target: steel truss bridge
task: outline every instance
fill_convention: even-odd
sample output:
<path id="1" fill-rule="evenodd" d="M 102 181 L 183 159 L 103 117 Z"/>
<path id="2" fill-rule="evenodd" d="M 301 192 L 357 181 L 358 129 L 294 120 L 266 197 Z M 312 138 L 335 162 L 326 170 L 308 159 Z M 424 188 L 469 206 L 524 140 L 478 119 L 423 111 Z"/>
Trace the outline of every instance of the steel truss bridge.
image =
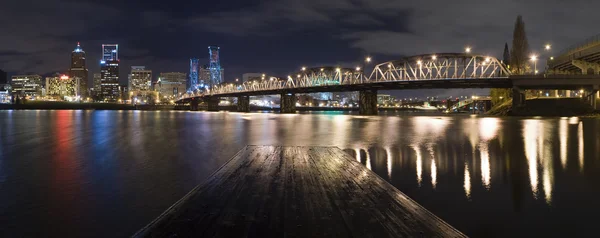
<path id="1" fill-rule="evenodd" d="M 513 88 L 513 94 L 523 94 L 523 89 L 537 88 L 541 86 L 545 88 L 579 88 L 584 87 L 597 89 L 600 84 L 600 77 L 592 81 L 583 78 L 574 80 L 562 79 L 545 80 L 546 75 L 534 75 L 514 77 L 503 63 L 494 57 L 464 53 L 442 53 L 417 55 L 376 65 L 371 73 L 367 74 L 360 68 L 323 67 L 305 68 L 284 78 L 273 78 L 244 82 L 238 85 L 233 83 L 216 85 L 204 92 L 189 93 L 182 96 L 176 103 L 190 103 L 192 109 L 197 108 L 199 99 L 207 103 L 209 110 L 216 110 L 219 97 L 238 97 L 238 111 L 249 111 L 248 96 L 270 95 L 281 94 L 281 112 L 295 112 L 295 94 L 302 93 L 333 92 L 358 91 L 360 93 L 359 100 L 359 108 L 362 114 L 376 114 L 377 106 L 376 98 L 378 90 L 413 89 L 458 88 Z M 524 103 L 523 99 L 516 103 Z"/>
<path id="2" fill-rule="evenodd" d="M 502 86 L 510 75 L 509 71 L 500 61 L 493 57 L 460 53 L 446 53 L 444 54 L 430 54 L 407 57 L 401 60 L 391 61 L 376 65 L 372 73 L 367 76 L 362 69 L 330 67 L 304 68 L 300 71 L 292 74 L 285 78 L 251 81 L 240 84 L 225 84 L 217 85 L 203 93 L 185 94 L 180 100 L 196 97 L 213 96 L 227 97 L 245 95 L 261 95 L 276 94 L 281 91 L 297 93 L 348 91 L 355 89 L 394 89 L 425 88 L 479 88 L 493 86 Z"/>

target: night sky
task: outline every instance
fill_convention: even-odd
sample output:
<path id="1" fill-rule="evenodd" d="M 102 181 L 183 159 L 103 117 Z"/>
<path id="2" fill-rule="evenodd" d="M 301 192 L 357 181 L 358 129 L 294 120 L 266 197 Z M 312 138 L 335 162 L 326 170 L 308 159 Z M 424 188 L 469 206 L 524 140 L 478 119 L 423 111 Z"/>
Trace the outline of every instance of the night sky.
<path id="1" fill-rule="evenodd" d="M 516 15 L 523 15 L 531 49 L 544 57 L 543 44 L 552 43 L 552 54 L 598 33 L 600 1 L 524 0 L 503 1 L 465 1 L 321 0 L 237 0 L 223 1 L 135 0 L 74 1 L 45 0 L 25 1 L 10 0 L 2 2 L 0 9 L 0 67 L 11 75 L 31 73 L 46 75 L 56 72 L 66 72 L 70 62 L 70 53 L 79 40 L 87 54 L 90 77 L 98 71 L 102 43 L 119 43 L 122 82 L 132 65 L 145 65 L 156 73 L 174 71 L 189 72 L 189 57 L 197 57 L 208 64 L 208 45 L 221 46 L 221 63 L 225 70 L 225 81 L 232 81 L 246 72 L 261 72 L 282 76 L 306 66 L 337 65 L 351 68 L 360 64 L 366 55 L 372 55 L 375 64 L 409 55 L 440 52 L 462 52 L 467 45 L 472 47 L 474 53 L 489 55 L 501 58 L 504 42 L 510 43 Z M 456 90 L 436 90 L 417 93 L 396 91 L 394 95 L 456 95 Z"/>

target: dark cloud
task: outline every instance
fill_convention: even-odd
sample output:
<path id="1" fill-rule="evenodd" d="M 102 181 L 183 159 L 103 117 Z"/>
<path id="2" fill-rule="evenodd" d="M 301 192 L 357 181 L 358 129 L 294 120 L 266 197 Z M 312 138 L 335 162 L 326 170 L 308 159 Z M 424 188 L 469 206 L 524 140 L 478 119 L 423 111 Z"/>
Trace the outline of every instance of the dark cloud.
<path id="1" fill-rule="evenodd" d="M 175 71 L 187 71 L 189 57 L 197 57 L 207 62 L 207 45 L 221 45 L 221 58 L 227 80 L 232 80 L 245 72 L 264 72 L 280 75 L 295 71 L 301 66 L 338 65 L 351 67 L 360 64 L 365 54 L 373 55 L 376 61 L 386 61 L 408 55 L 435 52 L 461 52 L 466 45 L 472 46 L 476 53 L 500 56 L 505 42 L 510 42 L 514 20 L 518 14 L 523 14 L 532 50 L 541 52 L 544 43 L 552 43 L 555 53 L 559 50 L 597 33 L 597 10 L 600 6 L 599 1 L 544 1 L 540 0 L 522 1 L 515 0 L 501 1 L 474 0 L 454 1 L 322 0 L 305 0 L 161 1 L 152 0 L 140 1 L 106 0 L 102 1 L 68 0 L 23 1 L 9 0 L 0 7 L 0 68 L 13 73 L 32 73 L 45 74 L 68 69 L 70 51 L 79 40 L 87 53 L 91 73 L 97 72 L 101 43 L 120 43 L 123 80 L 130 65 L 145 65 L 156 72 Z M 454 95 L 456 91 L 445 91 Z"/>

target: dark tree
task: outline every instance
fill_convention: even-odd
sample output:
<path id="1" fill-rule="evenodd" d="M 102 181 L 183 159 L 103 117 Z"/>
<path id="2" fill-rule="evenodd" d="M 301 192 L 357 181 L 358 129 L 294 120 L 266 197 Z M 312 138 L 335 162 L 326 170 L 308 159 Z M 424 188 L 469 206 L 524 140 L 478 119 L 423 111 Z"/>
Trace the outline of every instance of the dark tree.
<path id="1" fill-rule="evenodd" d="M 510 52 L 508 46 L 508 45 L 506 42 L 505 45 L 503 56 L 503 63 L 506 65 L 510 65 Z"/>
<path id="2" fill-rule="evenodd" d="M 525 31 L 525 24 L 522 19 L 522 15 L 519 15 L 516 20 L 513 35 L 512 48 L 510 54 L 511 58 L 510 63 L 510 67 L 512 72 L 518 75 L 525 74 L 527 70 L 527 66 L 529 51 L 529 46 L 527 38 Z"/>

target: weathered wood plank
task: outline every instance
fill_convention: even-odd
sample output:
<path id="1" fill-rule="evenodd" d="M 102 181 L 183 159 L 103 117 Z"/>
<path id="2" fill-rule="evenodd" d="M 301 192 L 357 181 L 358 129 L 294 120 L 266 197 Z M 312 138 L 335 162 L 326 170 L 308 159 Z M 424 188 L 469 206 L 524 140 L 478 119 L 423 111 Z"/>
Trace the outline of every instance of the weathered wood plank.
<path id="1" fill-rule="evenodd" d="M 247 146 L 206 180 L 204 184 L 198 186 L 154 221 L 133 236 L 138 237 L 337 237 L 464 237 L 464 235 L 425 209 L 338 148 L 332 147 L 291 147 L 269 146 Z"/>

